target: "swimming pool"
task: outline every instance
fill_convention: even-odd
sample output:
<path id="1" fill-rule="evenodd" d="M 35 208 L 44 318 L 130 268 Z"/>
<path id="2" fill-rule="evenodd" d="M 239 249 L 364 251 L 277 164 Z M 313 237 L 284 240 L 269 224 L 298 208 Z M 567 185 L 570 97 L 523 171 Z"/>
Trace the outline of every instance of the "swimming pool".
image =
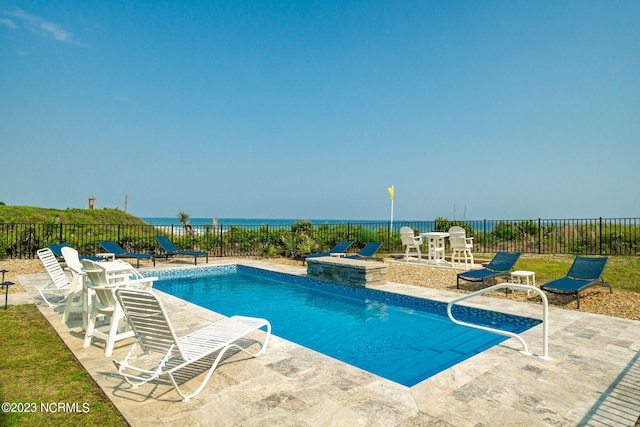
<path id="1" fill-rule="evenodd" d="M 154 283 L 154 288 L 227 316 L 238 314 L 266 318 L 272 325 L 273 334 L 406 386 L 412 386 L 507 339 L 506 337 L 456 325 L 447 318 L 445 303 L 371 289 L 348 287 L 298 276 L 239 265 L 220 266 L 150 272 L 161 279 Z M 457 319 L 518 333 L 535 326 L 539 320 L 456 305 L 453 311 Z"/>

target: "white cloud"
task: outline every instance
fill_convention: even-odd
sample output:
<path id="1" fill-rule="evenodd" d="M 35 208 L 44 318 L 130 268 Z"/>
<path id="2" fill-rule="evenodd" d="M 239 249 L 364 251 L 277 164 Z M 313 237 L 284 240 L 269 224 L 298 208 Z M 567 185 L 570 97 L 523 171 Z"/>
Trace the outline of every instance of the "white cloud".
<path id="1" fill-rule="evenodd" d="M 4 19 L 0 19 L 0 24 L 2 24 L 6 26 L 11 29 L 13 29 L 17 28 L 17 26 L 14 22 L 9 19 L 3 18 Z"/>
<path id="2" fill-rule="evenodd" d="M 53 38 L 55 40 L 65 42 L 72 42 L 73 36 L 71 33 L 65 30 L 59 25 L 32 14 L 26 12 L 18 8 L 11 10 L 3 10 L 3 14 L 12 17 L 21 19 L 27 29 L 41 36 Z M 9 19 L 4 18 L 0 22 L 9 26 L 13 25 L 15 29 L 17 25 Z"/>

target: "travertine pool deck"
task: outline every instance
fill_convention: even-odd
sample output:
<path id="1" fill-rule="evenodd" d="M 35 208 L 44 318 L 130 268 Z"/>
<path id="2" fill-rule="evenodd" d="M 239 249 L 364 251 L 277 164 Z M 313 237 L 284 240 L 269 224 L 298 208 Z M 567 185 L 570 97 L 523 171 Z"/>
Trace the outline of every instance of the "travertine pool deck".
<path id="1" fill-rule="evenodd" d="M 91 347 L 84 349 L 79 316 L 73 316 L 69 324 L 62 324 L 61 308 L 53 309 L 41 303 L 39 307 L 67 345 L 132 426 L 502 426 L 633 426 L 640 415 L 640 322 L 549 307 L 549 361 L 520 354 L 521 344 L 513 338 L 412 387 L 405 387 L 278 337 L 275 331 L 266 354 L 254 359 L 240 353 L 230 358 L 217 369 L 204 391 L 189 402 L 182 402 L 167 380 L 156 381 L 133 390 L 119 377 L 111 359 L 123 359 L 133 339 L 117 342 L 112 358 L 105 358 L 103 342 L 96 339 Z M 218 314 L 159 292 L 179 335 L 220 318 Z M 463 303 L 469 306 L 540 318 L 542 306 L 479 296 Z M 447 302 L 461 294 L 388 282 L 379 289 Z M 46 274 L 18 276 L 27 293 L 10 295 L 10 304 L 29 303 L 39 299 L 35 287 L 48 282 Z M 304 268 L 237 259 L 237 263 L 295 274 L 305 275 Z M 535 354 L 542 352 L 542 325 L 521 334 Z M 208 265 L 229 264 L 212 260 Z M 169 266 L 158 263 L 158 270 Z"/>

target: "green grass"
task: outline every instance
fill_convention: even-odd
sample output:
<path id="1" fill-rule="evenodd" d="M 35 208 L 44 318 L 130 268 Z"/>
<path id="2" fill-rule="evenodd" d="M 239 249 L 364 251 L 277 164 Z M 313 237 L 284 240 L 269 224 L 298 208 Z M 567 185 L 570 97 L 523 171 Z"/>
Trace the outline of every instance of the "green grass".
<path id="1" fill-rule="evenodd" d="M 76 359 L 43 316 L 35 305 L 10 306 L 8 310 L 0 309 L 0 401 L 16 404 L 14 408 L 23 410 L 15 412 L 0 411 L 0 426 L 24 426 L 28 425 L 49 426 L 93 426 L 97 425 L 124 426 L 128 424 L 106 396 Z M 26 408 L 33 411 L 26 413 L 18 404 L 28 404 Z M 67 404 L 66 409 L 58 410 L 58 403 Z"/>
<path id="2" fill-rule="evenodd" d="M 575 257 L 574 255 L 541 255 L 523 254 L 515 265 L 513 270 L 524 270 L 535 271 L 536 277 L 536 281 L 539 285 L 566 275 Z M 623 289 L 640 292 L 640 258 L 633 256 L 610 256 L 603 273 L 603 279 L 607 282 L 611 284 L 614 289 Z M 476 258 L 480 258 L 490 260 L 494 254 L 475 254 Z"/>

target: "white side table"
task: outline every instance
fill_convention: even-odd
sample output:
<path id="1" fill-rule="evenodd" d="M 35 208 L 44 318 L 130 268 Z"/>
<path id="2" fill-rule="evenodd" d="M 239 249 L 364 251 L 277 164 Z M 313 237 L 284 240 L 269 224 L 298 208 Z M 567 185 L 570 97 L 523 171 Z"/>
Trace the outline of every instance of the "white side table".
<path id="1" fill-rule="evenodd" d="M 526 285 L 536 287 L 535 272 L 522 270 L 519 270 L 511 272 L 511 278 L 513 283 L 517 283 L 522 284 L 524 279 L 526 279 Z M 527 295 L 529 295 L 530 291 L 527 291 Z M 531 279 L 532 282 L 530 282 L 530 277 Z"/>

